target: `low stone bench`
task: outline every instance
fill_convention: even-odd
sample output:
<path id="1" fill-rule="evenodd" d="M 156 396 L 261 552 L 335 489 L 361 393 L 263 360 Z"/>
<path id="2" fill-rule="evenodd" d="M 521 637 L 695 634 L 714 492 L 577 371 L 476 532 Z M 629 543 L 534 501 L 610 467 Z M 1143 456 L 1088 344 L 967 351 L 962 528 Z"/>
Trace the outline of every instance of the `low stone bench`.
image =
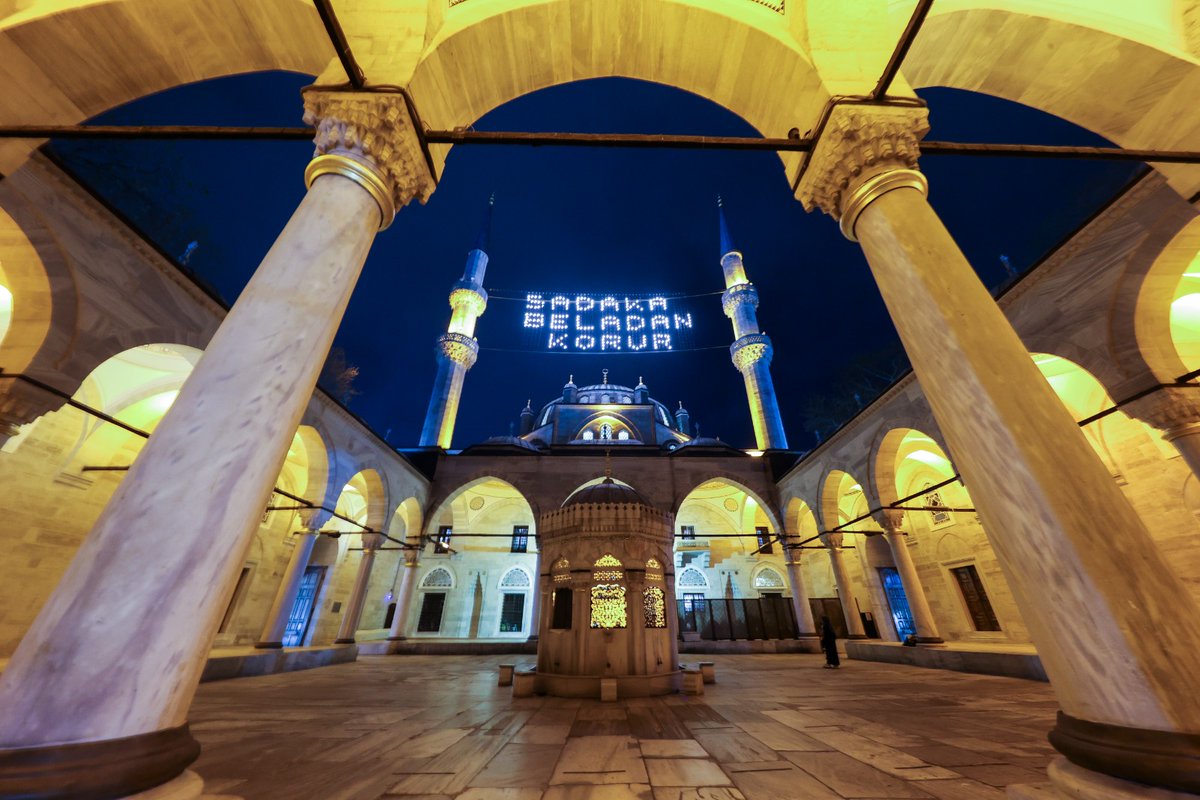
<path id="1" fill-rule="evenodd" d="M 499 673 L 498 686 L 512 686 L 515 667 L 515 664 L 499 664 Z"/>
<path id="2" fill-rule="evenodd" d="M 618 686 L 615 678 L 601 678 L 600 683 L 600 698 L 602 702 L 615 702 L 618 698 Z"/>
<path id="3" fill-rule="evenodd" d="M 532 667 L 518 667 L 514 669 L 512 677 L 513 697 L 530 697 L 535 694 L 536 684 L 536 669 Z"/>
<path id="4" fill-rule="evenodd" d="M 710 661 L 699 662 L 699 669 L 703 678 L 703 683 L 708 684 L 713 684 L 716 682 L 715 673 L 715 663 Z"/>
<path id="5" fill-rule="evenodd" d="M 682 693 L 688 695 L 704 695 L 703 682 L 703 676 L 699 667 L 687 665 L 681 665 L 682 679 Z"/>

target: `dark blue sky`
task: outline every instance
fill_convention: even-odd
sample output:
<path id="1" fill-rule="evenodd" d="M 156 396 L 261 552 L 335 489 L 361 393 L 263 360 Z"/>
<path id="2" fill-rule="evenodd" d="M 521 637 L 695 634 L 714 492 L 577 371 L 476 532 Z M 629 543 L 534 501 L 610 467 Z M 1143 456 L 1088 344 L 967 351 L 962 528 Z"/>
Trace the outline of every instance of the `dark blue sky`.
<path id="1" fill-rule="evenodd" d="M 361 371 L 350 407 L 397 446 L 416 445 L 434 374 L 433 342 L 449 318 L 446 295 L 478 233 L 488 194 L 497 194 L 486 287 L 507 290 L 702 293 L 722 290 L 714 197 L 722 194 L 732 232 L 760 294 L 759 323 L 775 342 L 774 376 L 792 448 L 805 449 L 856 405 L 846 398 L 856 390 L 865 402 L 897 367 L 898 340 L 858 247 L 842 238 L 833 220 L 804 211 L 792 197 L 778 158 L 770 153 L 474 146 L 453 149 L 439 187 L 427 205 L 407 207 L 377 240 L 335 342 Z M 302 142 L 73 142 L 54 142 L 54 151 L 91 186 L 173 256 L 197 241 L 188 265 L 230 303 L 234 300 L 303 195 L 302 173 L 312 146 Z M 753 440 L 741 379 L 729 361 L 730 326 L 715 295 L 691 300 L 697 327 L 693 344 L 721 347 L 684 353 L 615 356 L 521 353 L 519 304 L 494 300 L 477 328 L 482 354 L 468 377 L 454 442 L 456 448 L 508 430 L 528 397 L 537 405 L 557 395 L 569 372 L 580 382 L 599 382 L 602 367 L 613 381 L 634 384 L 643 375 L 653 396 L 673 407 L 682 399 L 705 433 L 748 448 Z M 926 156 L 921 165 L 931 181 L 931 202 L 987 285 L 995 286 L 1006 278 L 1000 255 L 1022 272 L 1109 199 L 1141 166 L 1132 164 Z M 477 123 L 478 129 L 757 135 L 743 120 L 704 99 L 670 88 L 621 78 L 567 84 L 528 95 L 494 110 Z M 299 90 L 310 78 L 288 73 L 264 73 L 204 82 L 148 97 L 97 118 L 109 124 L 299 124 Z M 920 93 L 931 104 L 932 139 L 1102 145 L 1103 140 L 1054 117 L 1005 101 L 955 90 L 931 89 Z"/>

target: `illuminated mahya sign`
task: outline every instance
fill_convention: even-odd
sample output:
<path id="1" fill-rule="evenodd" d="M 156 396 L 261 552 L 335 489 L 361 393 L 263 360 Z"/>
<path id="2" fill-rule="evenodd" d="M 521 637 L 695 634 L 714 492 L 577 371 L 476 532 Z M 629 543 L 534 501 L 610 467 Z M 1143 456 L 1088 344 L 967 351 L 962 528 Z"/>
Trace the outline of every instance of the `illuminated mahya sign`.
<path id="1" fill-rule="evenodd" d="M 603 352 L 642 352 L 669 351 L 686 347 L 693 324 L 692 315 L 684 306 L 684 298 L 664 295 L 558 294 L 531 292 L 526 294 L 523 315 L 523 325 L 526 333 L 539 335 L 541 346 L 550 351 Z"/>

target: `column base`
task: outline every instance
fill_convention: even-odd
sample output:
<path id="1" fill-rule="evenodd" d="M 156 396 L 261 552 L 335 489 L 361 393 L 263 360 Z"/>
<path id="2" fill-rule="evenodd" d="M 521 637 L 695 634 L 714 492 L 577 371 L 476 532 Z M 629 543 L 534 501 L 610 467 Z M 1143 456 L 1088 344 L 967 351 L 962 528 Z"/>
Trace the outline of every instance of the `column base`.
<path id="1" fill-rule="evenodd" d="M 254 647 L 258 649 L 282 649 L 283 646 L 282 642 L 260 642 L 255 643 Z"/>
<path id="2" fill-rule="evenodd" d="M 215 798 L 219 796 L 203 794 L 204 782 L 197 773 L 188 770 L 177 777 L 157 787 L 132 795 L 126 796 L 120 800 L 197 800 L 201 798 Z"/>
<path id="3" fill-rule="evenodd" d="M 357 641 L 353 638 L 336 638 L 333 643 L 336 644 L 353 644 Z"/>
<path id="4" fill-rule="evenodd" d="M 1086 773 L 1157 787 L 1176 793 L 1200 793 L 1200 734 L 1134 728 L 1078 719 L 1059 710 L 1055 727 L 1048 736 L 1051 745 L 1068 759 L 1072 767 L 1081 769 Z M 1074 773 L 1059 767 L 1067 776 Z"/>
<path id="5" fill-rule="evenodd" d="M 179 727 L 116 739 L 0 750 L 0 797 L 35 797 L 41 800 L 67 800 L 71 798 L 94 797 L 120 798 L 129 797 L 158 799 L 160 795 L 150 793 L 176 781 L 199 755 L 201 746 L 192 738 L 186 723 Z M 198 797 L 202 783 L 197 776 L 195 794 L 161 795 L 166 799 Z M 183 781 L 176 786 L 187 786 L 193 782 Z"/>
<path id="6" fill-rule="evenodd" d="M 1197 794 L 1187 793 L 1152 787 L 1145 784 L 1116 778 L 1077 766 L 1060 755 L 1049 765 L 1048 770 L 1051 783 L 1012 785 L 1007 788 L 1008 797 L 1012 800 L 1196 800 Z"/>

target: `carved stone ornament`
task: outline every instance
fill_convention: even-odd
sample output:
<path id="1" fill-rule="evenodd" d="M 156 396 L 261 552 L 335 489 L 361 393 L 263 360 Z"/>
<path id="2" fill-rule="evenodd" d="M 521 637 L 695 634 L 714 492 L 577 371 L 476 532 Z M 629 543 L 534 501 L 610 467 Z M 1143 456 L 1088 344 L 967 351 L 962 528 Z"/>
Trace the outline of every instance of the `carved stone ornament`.
<path id="1" fill-rule="evenodd" d="M 374 166 L 391 191 L 395 207 L 400 208 L 415 198 L 424 203 L 431 195 L 436 185 L 436 179 L 431 173 L 411 118 L 402 95 L 389 93 L 308 91 L 304 95 L 304 122 L 316 128 L 314 157 L 339 153 L 357 157 Z"/>
<path id="2" fill-rule="evenodd" d="M 722 295 L 722 307 L 725 315 L 732 318 L 737 307 L 742 304 L 750 303 L 756 310 L 759 304 L 759 297 L 756 289 L 752 283 L 740 283 L 729 287 Z"/>
<path id="3" fill-rule="evenodd" d="M 1143 421 L 1162 432 L 1167 440 L 1188 431 L 1190 427 L 1200 424 L 1200 390 L 1188 388 L 1163 387 L 1144 397 L 1127 404 L 1124 408 L 1130 415 Z"/>
<path id="4" fill-rule="evenodd" d="M 882 509 L 874 514 L 873 517 L 883 530 L 885 534 L 890 535 L 896 534 L 903 535 L 902 526 L 904 518 L 904 511 L 895 509 Z"/>
<path id="5" fill-rule="evenodd" d="M 472 338 L 462 334 L 448 332 L 440 336 L 437 342 L 437 352 L 443 356 L 470 369 L 477 360 L 479 347 L 478 343 Z"/>
<path id="6" fill-rule="evenodd" d="M 773 355 L 773 349 L 770 339 L 764 334 L 749 334 L 740 338 L 731 345 L 731 360 L 739 372 L 743 372 L 762 360 L 769 366 Z"/>
<path id="7" fill-rule="evenodd" d="M 831 550 L 837 550 L 841 548 L 843 543 L 843 533 L 830 532 L 832 533 L 824 533 L 819 535 L 819 539 L 825 546 Z"/>
<path id="8" fill-rule="evenodd" d="M 915 169 L 919 155 L 918 142 L 929 130 L 927 109 L 920 107 L 891 107 L 843 104 L 835 107 L 807 162 L 807 166 L 797 190 L 797 197 L 808 211 L 818 208 L 836 219 L 842 216 L 844 199 L 853 188 L 872 176 L 895 169 Z"/>

